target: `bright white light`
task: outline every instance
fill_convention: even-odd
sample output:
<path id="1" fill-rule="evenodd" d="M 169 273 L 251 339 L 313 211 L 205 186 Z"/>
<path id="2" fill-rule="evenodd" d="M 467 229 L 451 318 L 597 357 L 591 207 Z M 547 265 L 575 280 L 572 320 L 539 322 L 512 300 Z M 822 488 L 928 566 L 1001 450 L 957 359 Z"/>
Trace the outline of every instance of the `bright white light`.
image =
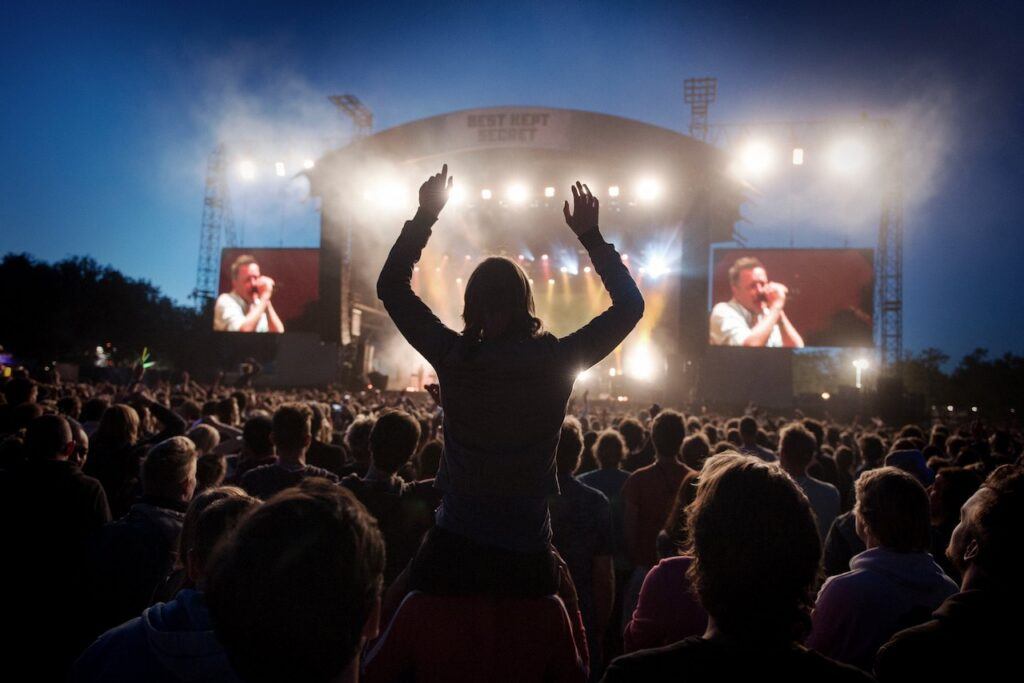
<path id="1" fill-rule="evenodd" d="M 547 186 L 544 190 L 544 197 L 550 198 L 555 196 L 555 188 L 551 186 Z"/>
<path id="2" fill-rule="evenodd" d="M 655 368 L 654 361 L 649 346 L 645 344 L 639 344 L 632 349 L 628 354 L 626 358 L 626 374 L 637 379 L 644 380 L 648 380 L 652 378 Z"/>
<path id="3" fill-rule="evenodd" d="M 521 184 L 513 184 L 508 187 L 506 191 L 506 197 L 510 203 L 517 204 L 522 204 L 528 199 L 529 193 L 527 188 Z"/>
<path id="4" fill-rule="evenodd" d="M 408 189 L 404 184 L 391 180 L 385 180 L 372 185 L 364 194 L 364 198 L 381 206 L 389 208 L 403 208 L 406 202 Z"/>
<path id="5" fill-rule="evenodd" d="M 282 177 L 285 176 L 285 164 L 279 161 L 275 163 L 275 172 L 278 177 Z"/>
<path id="6" fill-rule="evenodd" d="M 563 265 L 560 269 L 560 272 L 564 274 L 567 273 L 568 273 L 568 268 L 564 266 Z"/>
<path id="7" fill-rule="evenodd" d="M 804 161 L 804 148 L 794 148 L 792 151 L 792 164 L 798 166 L 803 165 Z"/>
<path id="8" fill-rule="evenodd" d="M 578 373 L 576 377 L 576 381 L 584 381 L 590 378 L 590 370 L 585 370 Z"/>
<path id="9" fill-rule="evenodd" d="M 857 359 L 852 362 L 854 368 L 861 370 L 866 370 L 869 366 L 869 362 L 865 359 Z"/>
<path id="10" fill-rule="evenodd" d="M 457 285 L 461 285 L 463 281 L 461 277 L 457 278 L 456 279 L 456 283 Z"/>
<path id="11" fill-rule="evenodd" d="M 609 369 L 609 377 L 615 377 L 617 373 L 616 374 L 616 370 L 614 367 Z"/>
<path id="12" fill-rule="evenodd" d="M 253 180 L 256 175 L 256 165 L 250 160 L 244 160 L 239 163 L 238 168 L 240 176 L 245 180 Z"/>
<path id="13" fill-rule="evenodd" d="M 764 141 L 756 140 L 747 143 L 740 152 L 739 158 L 747 177 L 761 177 L 774 166 L 775 154 L 771 146 Z"/>
<path id="14" fill-rule="evenodd" d="M 608 193 L 610 197 L 618 197 L 620 193 L 620 189 L 618 185 L 613 185 L 608 188 Z"/>
<path id="15" fill-rule="evenodd" d="M 953 412 L 954 410 L 954 406 L 952 405 L 947 405 L 947 407 L 946 407 L 948 412 Z"/>
<path id="16" fill-rule="evenodd" d="M 550 285 L 554 285 L 555 284 L 555 280 L 553 278 L 549 278 L 548 280 L 548 284 Z"/>
<path id="17" fill-rule="evenodd" d="M 541 258 L 543 261 L 547 261 L 549 257 L 548 256 L 547 254 L 543 254 L 541 257 Z"/>
<path id="18" fill-rule="evenodd" d="M 449 193 L 449 198 L 448 203 L 452 205 L 460 205 L 465 201 L 466 193 L 464 189 L 460 186 L 453 186 Z"/>
<path id="19" fill-rule="evenodd" d="M 821 398 L 826 401 L 830 399 L 831 397 L 829 393 L 827 392 L 822 392 L 821 394 Z"/>
<path id="20" fill-rule="evenodd" d="M 656 180 L 652 178 L 646 178 L 639 181 L 636 186 L 636 196 L 642 201 L 648 202 L 653 201 L 660 197 L 662 190 L 661 184 Z"/>
<path id="21" fill-rule="evenodd" d="M 315 164 L 315 163 L 313 159 L 305 159 L 303 163 L 303 165 L 304 169 L 309 170 L 314 168 Z"/>
<path id="22" fill-rule="evenodd" d="M 464 257 L 466 261 L 470 261 L 472 259 L 471 255 L 467 254 L 466 253 L 465 257 Z"/>
<path id="23" fill-rule="evenodd" d="M 415 266 L 414 269 L 415 272 L 419 272 L 420 271 L 420 267 L 419 266 Z"/>
<path id="24" fill-rule="evenodd" d="M 525 259 L 525 257 L 523 254 L 519 254 L 517 259 L 521 261 Z"/>
<path id="25" fill-rule="evenodd" d="M 490 189 L 482 189 L 481 192 L 481 198 L 485 200 L 489 200 L 493 197 L 492 192 Z"/>
<path id="26" fill-rule="evenodd" d="M 978 407 L 976 406 L 972 406 L 971 411 L 975 413 L 979 412 L 978 411 Z"/>
<path id="27" fill-rule="evenodd" d="M 585 266 L 583 270 L 584 272 L 589 274 L 591 271 L 591 267 L 589 266 Z"/>
<path id="28" fill-rule="evenodd" d="M 867 164 L 868 153 L 866 147 L 860 140 L 848 138 L 836 141 L 828 151 L 828 163 L 832 170 L 843 176 L 852 176 L 862 172 Z"/>
<path id="29" fill-rule="evenodd" d="M 629 255 L 627 254 L 623 254 L 622 256 L 622 260 L 624 261 L 628 261 L 629 259 Z"/>
<path id="30" fill-rule="evenodd" d="M 645 272 L 656 278 L 668 273 L 670 270 L 664 257 L 660 256 L 654 256 L 648 261 Z"/>

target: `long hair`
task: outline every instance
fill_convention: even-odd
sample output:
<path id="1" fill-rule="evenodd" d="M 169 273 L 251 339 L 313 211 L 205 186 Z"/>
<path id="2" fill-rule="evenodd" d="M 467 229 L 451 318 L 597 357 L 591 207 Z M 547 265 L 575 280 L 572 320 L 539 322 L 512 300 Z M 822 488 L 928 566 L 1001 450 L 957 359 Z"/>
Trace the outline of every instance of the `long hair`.
<path id="1" fill-rule="evenodd" d="M 528 277 L 521 267 L 512 260 L 502 257 L 489 257 L 479 264 L 470 276 L 465 290 L 463 317 L 465 324 L 463 332 L 464 338 L 471 341 L 505 339 L 521 339 L 537 335 L 542 330 L 542 322 L 535 314 L 535 306 Z"/>
<path id="2" fill-rule="evenodd" d="M 140 417 L 134 408 L 126 404 L 119 403 L 111 406 L 104 411 L 94 437 L 95 442 L 110 448 L 118 448 L 134 445 L 139 438 L 140 422 Z"/>

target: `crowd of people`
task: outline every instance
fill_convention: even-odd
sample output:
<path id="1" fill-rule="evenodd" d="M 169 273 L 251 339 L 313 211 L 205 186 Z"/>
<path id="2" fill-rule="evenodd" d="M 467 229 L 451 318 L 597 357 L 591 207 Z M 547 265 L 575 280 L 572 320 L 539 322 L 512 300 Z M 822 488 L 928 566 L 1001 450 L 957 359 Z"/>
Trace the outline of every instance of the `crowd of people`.
<path id="1" fill-rule="evenodd" d="M 12 595 L 5 659 L 38 680 L 255 681 L 588 681 L 712 680 L 770 674 L 797 681 L 995 678 L 1014 667 L 1015 618 L 1024 604 L 1024 436 L 1017 425 L 943 422 L 898 427 L 873 420 L 850 424 L 752 410 L 741 416 L 570 400 L 575 369 L 595 363 L 617 346 L 643 313 L 643 304 L 617 253 L 597 230 L 597 203 L 584 185 L 573 188 L 574 212 L 564 211 L 610 294 L 613 307 L 571 336 L 555 339 L 533 315 L 527 280 L 508 259 L 487 259 L 466 285 L 466 329 L 458 334 L 440 324 L 408 287 L 410 273 L 451 186 L 444 170 L 421 187 L 419 214 L 407 223 L 383 270 L 377 291 L 400 331 L 437 369 L 441 385 L 425 396 L 323 387 L 286 390 L 199 384 L 184 374 L 173 382 L 138 374 L 133 384 L 40 382 L 18 368 L 2 381 L 0 404 L 0 499 L 9 540 L 3 578 Z"/>

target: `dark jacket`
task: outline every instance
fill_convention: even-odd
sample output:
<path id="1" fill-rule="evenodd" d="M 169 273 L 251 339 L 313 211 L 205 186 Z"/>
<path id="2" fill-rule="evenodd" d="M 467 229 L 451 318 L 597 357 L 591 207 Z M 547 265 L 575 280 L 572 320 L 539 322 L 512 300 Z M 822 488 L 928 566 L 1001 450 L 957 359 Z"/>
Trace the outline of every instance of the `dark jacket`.
<path id="1" fill-rule="evenodd" d="M 245 473 L 240 480 L 240 486 L 250 495 L 266 500 L 285 489 L 295 486 L 306 478 L 314 477 L 323 478 L 335 483 L 339 481 L 338 477 L 332 473 L 317 467 L 306 465 L 301 469 L 292 470 L 284 468 L 278 463 L 260 466 Z"/>
<path id="2" fill-rule="evenodd" d="M 547 332 L 521 339 L 471 340 L 444 325 L 411 289 L 412 270 L 429 238 L 435 218 L 421 211 L 405 224 L 383 268 L 377 284 L 378 295 L 401 333 L 438 373 L 444 416 L 444 457 L 437 478 L 437 486 L 446 493 L 438 523 L 446 524 L 446 512 L 452 512 L 451 530 L 486 543 L 495 541 L 486 525 L 477 528 L 474 521 L 489 517 L 465 502 L 506 497 L 532 500 L 528 515 L 507 515 L 511 519 L 527 519 L 520 534 L 530 535 L 529 526 L 543 527 L 546 519 L 546 496 L 558 492 L 553 456 L 575 377 L 613 351 L 641 319 L 644 307 L 642 295 L 613 246 L 605 241 L 596 226 L 580 237 L 613 301 L 611 307 L 575 332 L 561 339 Z M 521 545 L 536 545 L 536 537 Z"/>
<path id="3" fill-rule="evenodd" d="M 1012 679 L 1020 666 L 1020 618 L 1024 605 L 1024 596 L 1007 594 L 994 590 L 968 590 L 951 596 L 934 612 L 932 620 L 897 633 L 878 652 L 875 662 L 875 674 L 879 681 L 899 681 L 918 680 L 933 683 Z"/>

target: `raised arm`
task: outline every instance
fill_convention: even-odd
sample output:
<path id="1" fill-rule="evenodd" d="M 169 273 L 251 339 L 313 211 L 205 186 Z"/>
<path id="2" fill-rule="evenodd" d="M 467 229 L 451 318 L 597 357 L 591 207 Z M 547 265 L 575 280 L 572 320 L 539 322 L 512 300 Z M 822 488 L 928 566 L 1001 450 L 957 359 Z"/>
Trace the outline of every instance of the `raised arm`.
<path id="1" fill-rule="evenodd" d="M 435 365 L 450 345 L 457 340 L 458 334 L 444 325 L 412 290 L 411 281 L 414 264 L 420 259 L 421 253 L 431 234 L 431 228 L 445 204 L 453 184 L 453 179 L 447 177 L 446 163 L 441 172 L 428 179 L 419 190 L 420 206 L 414 217 L 406 222 L 382 269 L 377 284 L 377 295 L 399 330 L 409 343 L 429 362 Z"/>
<path id="2" fill-rule="evenodd" d="M 581 370 L 591 367 L 614 350 L 642 318 L 644 303 L 641 293 L 614 246 L 604 240 L 598 228 L 599 200 L 590 193 L 589 187 L 578 182 L 572 188 L 574 212 L 570 213 L 568 200 L 563 207 L 565 220 L 587 250 L 596 270 L 611 298 L 612 306 L 577 331 L 560 340 L 560 344 L 567 359 Z"/>

